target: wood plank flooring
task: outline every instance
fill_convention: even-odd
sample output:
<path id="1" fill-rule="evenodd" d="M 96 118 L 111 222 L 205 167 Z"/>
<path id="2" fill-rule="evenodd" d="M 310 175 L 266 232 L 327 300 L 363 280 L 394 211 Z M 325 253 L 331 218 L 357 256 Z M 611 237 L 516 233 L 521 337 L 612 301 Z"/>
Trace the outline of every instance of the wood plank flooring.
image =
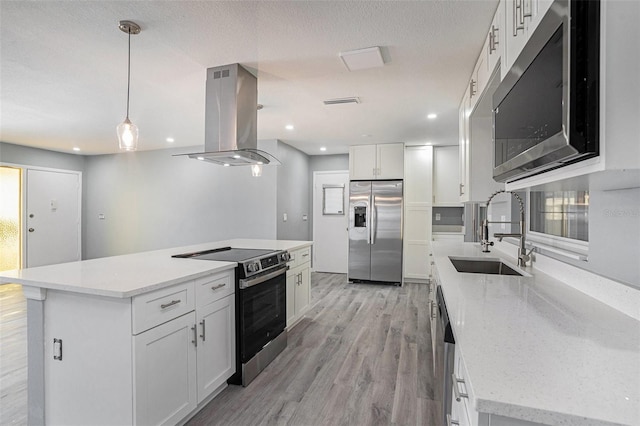
<path id="1" fill-rule="evenodd" d="M 403 287 L 348 283 L 345 275 L 314 273 L 312 277 L 312 308 L 305 317 L 289 334 L 288 347 L 247 388 L 229 386 L 189 422 L 190 426 L 221 425 L 438 425 L 441 404 L 432 370 L 430 326 L 428 312 L 428 285 L 407 284 Z"/>
<path id="2" fill-rule="evenodd" d="M 188 423 L 192 426 L 211 425 L 291 425 L 295 426 L 328 425 L 438 425 L 441 404 L 431 369 L 431 342 L 428 312 L 428 286 L 408 283 L 403 287 L 361 284 L 348 284 L 345 275 L 314 273 L 312 277 L 312 307 L 305 317 L 290 333 L 288 346 L 249 387 L 230 386 Z M 26 425 L 27 408 L 26 389 L 26 303 L 20 285 L 0 285 L 0 425 Z"/>
<path id="3" fill-rule="evenodd" d="M 0 288 L 0 425 L 27 425 L 27 337 L 26 302 L 21 286 L 16 284 L 2 284 Z"/>

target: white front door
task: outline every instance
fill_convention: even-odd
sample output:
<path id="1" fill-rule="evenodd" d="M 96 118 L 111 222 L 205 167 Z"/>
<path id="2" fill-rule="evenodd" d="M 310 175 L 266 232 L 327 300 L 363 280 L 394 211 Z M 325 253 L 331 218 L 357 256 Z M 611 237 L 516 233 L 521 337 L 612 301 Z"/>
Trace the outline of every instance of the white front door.
<path id="1" fill-rule="evenodd" d="M 28 169 L 26 175 L 26 203 L 25 208 L 26 252 L 25 267 L 33 267 L 80 260 L 81 256 L 80 250 L 81 200 L 80 174 L 76 172 L 50 171 L 46 170 Z"/>
<path id="2" fill-rule="evenodd" d="M 348 239 L 349 175 L 348 171 L 337 171 L 335 172 L 314 172 L 313 201 L 313 239 L 314 243 L 313 250 L 314 256 L 313 267 L 316 272 L 348 273 Z M 342 208 L 340 213 L 339 199 L 336 195 L 340 193 L 342 187 Z"/>

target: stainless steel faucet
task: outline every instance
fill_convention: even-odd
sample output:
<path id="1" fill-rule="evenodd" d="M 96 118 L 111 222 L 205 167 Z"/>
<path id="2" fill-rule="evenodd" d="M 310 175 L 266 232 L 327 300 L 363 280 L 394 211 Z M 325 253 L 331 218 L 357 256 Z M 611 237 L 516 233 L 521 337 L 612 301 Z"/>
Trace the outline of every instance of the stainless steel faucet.
<path id="1" fill-rule="evenodd" d="M 489 247 L 494 245 L 493 241 L 489 241 L 489 235 L 488 224 L 501 224 L 505 223 L 512 224 L 519 223 L 520 227 L 520 233 L 494 233 L 494 237 L 501 241 L 505 237 L 518 237 L 520 241 L 518 252 L 518 266 L 524 267 L 530 259 L 530 255 L 533 249 L 527 253 L 526 246 L 526 220 L 523 200 L 521 198 L 517 193 L 510 191 L 500 190 L 493 193 L 489 198 L 486 205 L 488 210 L 489 205 L 494 197 L 501 193 L 509 193 L 515 197 L 519 203 L 520 217 L 519 222 L 492 221 L 484 220 L 482 226 L 482 233 L 481 244 L 483 252 L 490 252 Z"/>

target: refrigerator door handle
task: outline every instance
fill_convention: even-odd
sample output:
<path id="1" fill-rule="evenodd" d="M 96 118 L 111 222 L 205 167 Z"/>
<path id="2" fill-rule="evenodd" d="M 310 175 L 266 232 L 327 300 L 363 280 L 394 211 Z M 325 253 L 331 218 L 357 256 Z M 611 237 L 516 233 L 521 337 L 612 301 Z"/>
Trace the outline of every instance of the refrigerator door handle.
<path id="1" fill-rule="evenodd" d="M 371 214 L 371 219 L 372 221 L 370 230 L 371 240 L 371 245 L 375 244 L 376 235 L 377 227 L 377 219 L 376 202 L 375 195 L 372 195 Z"/>
<path id="2" fill-rule="evenodd" d="M 373 243 L 372 238 L 372 217 L 373 211 L 372 196 L 370 193 L 368 200 L 368 206 L 367 206 L 369 211 L 367 219 L 368 222 L 367 227 L 367 244 L 371 244 Z"/>

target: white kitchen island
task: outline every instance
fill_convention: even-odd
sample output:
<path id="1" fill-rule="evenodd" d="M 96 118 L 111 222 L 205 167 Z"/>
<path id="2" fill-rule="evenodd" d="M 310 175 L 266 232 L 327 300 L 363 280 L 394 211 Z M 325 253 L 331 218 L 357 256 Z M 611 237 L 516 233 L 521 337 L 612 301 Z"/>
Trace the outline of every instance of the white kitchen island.
<path id="1" fill-rule="evenodd" d="M 482 253 L 478 243 L 444 243 L 434 243 L 435 278 L 441 285 L 455 340 L 455 354 L 454 373 L 461 382 L 453 384 L 469 396 L 453 399 L 452 419 L 463 425 L 485 426 L 490 425 L 528 426 L 539 425 L 640 425 L 640 322 L 530 266 L 525 267 L 526 276 L 493 275 L 457 272 L 448 256 L 498 258 L 515 267 L 515 260 L 494 249 L 489 253 Z"/>
<path id="2" fill-rule="evenodd" d="M 234 263 L 172 258 L 172 255 L 229 246 L 306 252 L 312 243 L 308 241 L 284 241 L 239 239 L 47 266 L 1 272 L 0 283 L 22 283 L 27 301 L 28 327 L 28 364 L 29 424 L 83 424 L 131 425 L 136 424 L 175 424 L 184 422 L 226 387 L 226 381 L 235 371 L 235 298 Z"/>

